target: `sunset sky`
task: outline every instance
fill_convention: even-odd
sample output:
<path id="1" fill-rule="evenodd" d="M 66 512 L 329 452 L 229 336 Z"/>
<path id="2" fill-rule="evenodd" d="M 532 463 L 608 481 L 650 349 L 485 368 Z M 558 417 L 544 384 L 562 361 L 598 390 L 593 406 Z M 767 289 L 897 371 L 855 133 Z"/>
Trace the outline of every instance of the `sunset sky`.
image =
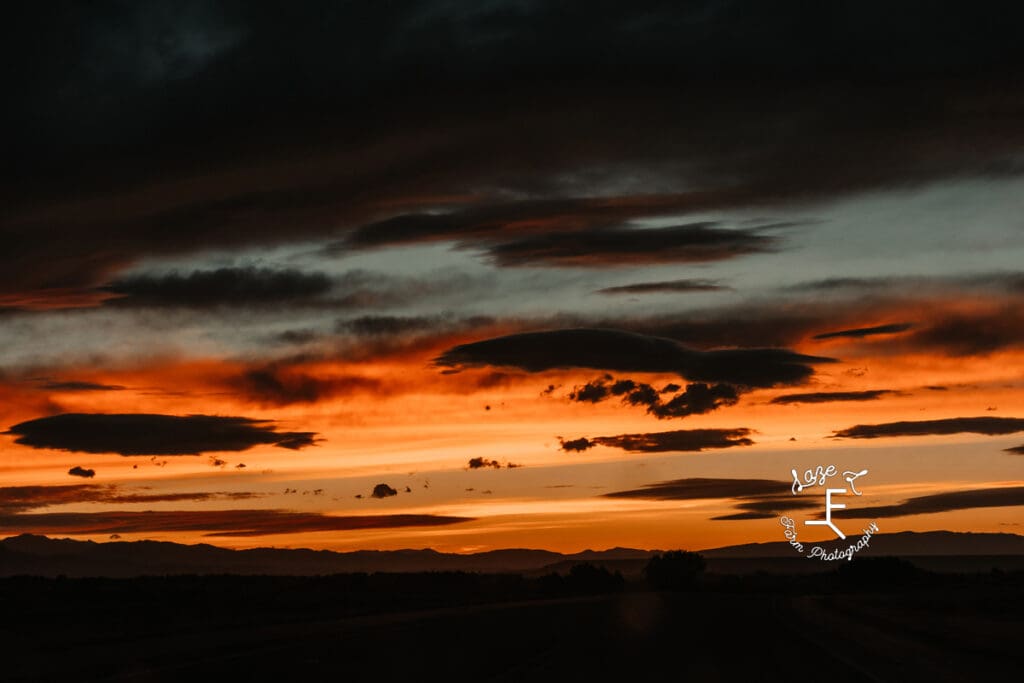
<path id="1" fill-rule="evenodd" d="M 790 494 L 791 471 L 834 464 L 839 472 L 869 470 L 833 517 L 852 534 L 874 519 L 882 532 L 937 530 L 1020 533 L 1024 492 L 1024 55 L 1016 18 L 971 8 L 934 17 L 929 3 L 768 3 L 755 10 L 733 3 L 452 1 L 426 3 L 152 3 L 60 4 L 12 11 L 18 35 L 4 46 L 21 66 L 7 87 L 0 288 L 0 534 L 336 549 L 433 548 L 454 553 L 523 546 L 569 552 L 616 547 L 698 549 L 783 539 L 779 516 L 821 517 L 825 488 Z M 806 527 L 801 538 L 829 541 L 832 532 Z"/>

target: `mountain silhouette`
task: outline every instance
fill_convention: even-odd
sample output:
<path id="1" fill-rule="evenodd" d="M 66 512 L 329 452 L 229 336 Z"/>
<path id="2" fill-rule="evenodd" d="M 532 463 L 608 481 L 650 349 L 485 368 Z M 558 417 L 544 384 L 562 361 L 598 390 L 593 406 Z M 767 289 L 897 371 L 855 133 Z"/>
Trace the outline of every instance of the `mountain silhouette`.
<path id="1" fill-rule="evenodd" d="M 566 554 L 536 549 L 506 549 L 470 554 L 443 553 L 429 549 L 339 552 L 325 550 L 264 548 L 233 550 L 205 544 L 189 545 L 158 541 L 102 542 L 56 539 L 23 533 L 0 541 L 0 576 L 28 575 L 129 577 L 147 575 L 195 574 L 286 575 L 321 575 L 345 573 L 452 571 L 535 574 L 551 571 L 568 571 L 575 563 L 588 562 L 629 573 L 642 567 L 652 555 L 661 551 L 622 548 Z M 904 532 L 876 536 L 865 555 L 924 556 L 1024 556 L 1024 536 L 1009 534 L 938 532 Z M 715 560 L 771 559 L 804 560 L 785 542 L 741 545 L 700 551 L 712 561 L 711 570 L 715 569 Z"/>

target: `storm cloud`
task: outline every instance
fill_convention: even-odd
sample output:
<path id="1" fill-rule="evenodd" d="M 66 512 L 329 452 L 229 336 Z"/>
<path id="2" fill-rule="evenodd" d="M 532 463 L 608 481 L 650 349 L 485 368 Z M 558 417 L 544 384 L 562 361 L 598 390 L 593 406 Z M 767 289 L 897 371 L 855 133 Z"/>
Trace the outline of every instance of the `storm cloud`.
<path id="1" fill-rule="evenodd" d="M 314 444 L 316 435 L 312 432 L 278 432 L 271 421 L 237 417 L 198 415 L 178 416 L 154 414 L 96 414 L 66 413 L 23 422 L 12 426 L 7 433 L 15 436 L 15 443 L 34 448 L 93 453 L 115 453 L 125 456 L 154 455 L 196 455 L 213 451 L 243 451 L 259 445 L 272 445 L 286 449 L 297 450 Z"/>

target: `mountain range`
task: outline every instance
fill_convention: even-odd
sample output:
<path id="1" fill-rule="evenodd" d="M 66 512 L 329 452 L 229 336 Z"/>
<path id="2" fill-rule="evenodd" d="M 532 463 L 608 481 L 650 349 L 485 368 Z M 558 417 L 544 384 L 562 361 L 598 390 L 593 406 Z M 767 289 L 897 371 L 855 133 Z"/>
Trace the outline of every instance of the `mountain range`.
<path id="1" fill-rule="evenodd" d="M 339 552 L 324 550 L 261 548 L 236 550 L 205 544 L 189 545 L 158 541 L 94 542 L 24 534 L 0 540 L 0 576 L 26 575 L 127 577 L 145 575 L 190 574 L 230 574 L 317 575 L 358 572 L 406 572 L 447 571 L 533 573 L 563 570 L 582 561 L 637 572 L 651 555 L 662 551 L 621 548 L 565 554 L 545 550 L 525 549 L 506 549 L 470 554 L 443 553 L 429 549 Z M 864 555 L 893 555 L 903 557 L 941 556 L 952 557 L 979 556 L 1024 557 L 1024 535 L 935 531 L 922 533 L 904 532 L 876 536 Z M 739 560 L 802 560 L 786 542 L 736 545 L 699 551 L 708 559 L 711 570 Z"/>

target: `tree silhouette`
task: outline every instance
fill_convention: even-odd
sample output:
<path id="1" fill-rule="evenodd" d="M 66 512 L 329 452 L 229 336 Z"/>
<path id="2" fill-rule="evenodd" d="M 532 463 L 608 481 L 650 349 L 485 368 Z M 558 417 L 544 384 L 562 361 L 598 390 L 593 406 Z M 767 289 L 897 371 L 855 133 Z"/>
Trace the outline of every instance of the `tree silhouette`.
<path id="1" fill-rule="evenodd" d="M 681 590 L 693 587 L 705 569 L 705 561 L 702 555 L 687 551 L 670 551 L 663 554 L 653 555 L 644 569 L 644 576 L 650 586 L 659 590 Z"/>

